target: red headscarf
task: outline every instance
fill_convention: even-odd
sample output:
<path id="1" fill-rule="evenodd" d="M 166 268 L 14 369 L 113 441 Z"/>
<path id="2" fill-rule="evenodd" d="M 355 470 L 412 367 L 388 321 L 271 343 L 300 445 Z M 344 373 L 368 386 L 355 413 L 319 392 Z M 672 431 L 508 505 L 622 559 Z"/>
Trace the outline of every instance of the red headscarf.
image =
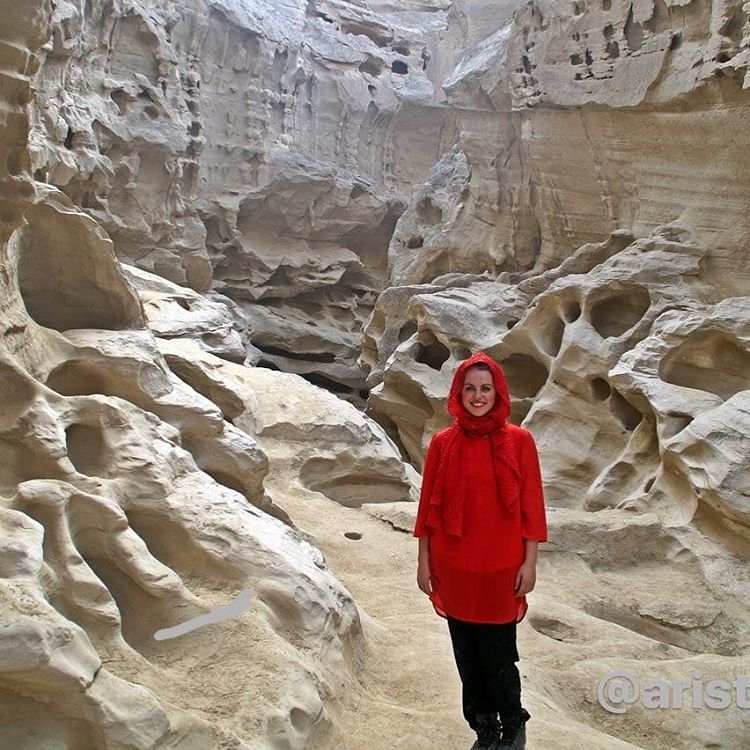
<path id="1" fill-rule="evenodd" d="M 448 412 L 456 418 L 446 432 L 445 444 L 442 448 L 435 484 L 431 498 L 427 522 L 429 526 L 442 526 L 447 533 L 458 537 L 462 536 L 464 481 L 465 477 L 463 444 L 471 436 L 489 435 L 492 445 L 493 466 L 497 498 L 507 512 L 511 512 L 519 501 L 520 475 L 515 454 L 508 438 L 506 424 L 511 406 L 507 383 L 501 367 L 487 354 L 480 352 L 461 362 L 454 375 L 448 398 Z M 488 413 L 480 417 L 472 416 L 463 405 L 461 396 L 467 369 L 481 363 L 488 365 L 491 372 L 496 395 L 494 405 Z"/>

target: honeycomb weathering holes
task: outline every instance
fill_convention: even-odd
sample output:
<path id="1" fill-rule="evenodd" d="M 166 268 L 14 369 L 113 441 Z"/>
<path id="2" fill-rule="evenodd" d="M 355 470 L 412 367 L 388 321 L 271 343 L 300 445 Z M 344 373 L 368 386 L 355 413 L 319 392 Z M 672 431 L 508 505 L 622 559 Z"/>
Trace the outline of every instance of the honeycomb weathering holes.
<path id="1" fill-rule="evenodd" d="M 83 475 L 104 477 L 108 475 L 105 458 L 106 452 L 106 443 L 104 431 L 101 427 L 84 424 L 71 424 L 65 430 L 68 457 L 78 472 Z"/>
<path id="2" fill-rule="evenodd" d="M 399 342 L 403 342 L 410 338 L 413 334 L 417 332 L 417 325 L 415 321 L 411 320 L 407 320 L 400 328 L 398 334 L 398 338 Z"/>
<path id="3" fill-rule="evenodd" d="M 420 363 L 425 364 L 432 368 L 439 371 L 450 356 L 450 352 L 447 347 L 437 340 L 431 332 L 427 331 L 420 335 L 420 340 L 418 344 L 415 360 Z"/>
<path id="4" fill-rule="evenodd" d="M 711 392 L 725 400 L 740 391 L 750 389 L 750 353 L 742 348 L 730 334 L 714 330 L 704 330 L 692 334 L 678 346 L 667 354 L 661 362 L 659 372 L 661 378 L 670 384 Z"/>
<path id="5" fill-rule="evenodd" d="M 647 290 L 639 286 L 627 287 L 607 295 L 593 302 L 589 308 L 588 313 L 589 320 L 596 331 L 603 338 L 617 337 L 629 330 L 641 320 L 648 309 L 651 301 Z"/>
<path id="6" fill-rule="evenodd" d="M 564 305 L 563 316 L 566 322 L 570 323 L 573 322 L 579 318 L 581 314 L 581 307 L 579 302 L 575 300 L 571 300 Z"/>
<path id="7" fill-rule="evenodd" d="M 616 389 L 612 389 L 609 402 L 611 411 L 615 419 L 621 424 L 623 428 L 629 431 L 633 431 L 643 419 L 643 414 L 620 394 Z"/>
<path id="8" fill-rule="evenodd" d="M 600 401 L 606 400 L 611 395 L 611 388 L 608 382 L 602 378 L 598 377 L 590 378 L 589 384 L 593 398 Z"/>
<path id="9" fill-rule="evenodd" d="M 512 395 L 516 398 L 529 398 L 535 396 L 546 382 L 549 373 L 545 366 L 529 355 L 517 353 L 509 356 L 501 362 Z"/>
<path id="10" fill-rule="evenodd" d="M 555 316 L 552 320 L 546 322 L 539 335 L 538 342 L 542 350 L 551 357 L 555 357 L 559 353 L 564 333 L 565 327 L 564 322 L 559 317 Z"/>

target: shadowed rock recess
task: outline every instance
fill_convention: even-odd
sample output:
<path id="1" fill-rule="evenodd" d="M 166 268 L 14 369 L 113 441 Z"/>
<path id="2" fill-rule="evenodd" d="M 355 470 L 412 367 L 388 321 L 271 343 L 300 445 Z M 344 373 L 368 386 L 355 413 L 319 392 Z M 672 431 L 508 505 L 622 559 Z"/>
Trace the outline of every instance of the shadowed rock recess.
<path id="1" fill-rule="evenodd" d="M 750 676 L 750 296 L 750 6 L 741 0 L 155 0 L 0 0 L 0 746 L 22 750 L 196 750 L 453 748 L 470 745 L 446 629 L 414 584 L 413 523 L 423 454 L 433 433 L 447 424 L 445 397 L 456 364 L 480 348 L 504 363 L 513 399 L 512 420 L 534 432 L 541 451 L 550 525 L 529 616 L 520 629 L 531 748 L 746 748 L 750 720 L 739 687 L 724 710 L 709 708 L 704 683 Z M 682 705 L 650 710 L 637 700 L 623 716 L 605 711 L 597 700 L 596 681 L 617 669 L 640 680 L 687 681 Z M 252 605 L 239 616 L 160 642 L 153 634 L 212 612 L 248 590 Z"/>

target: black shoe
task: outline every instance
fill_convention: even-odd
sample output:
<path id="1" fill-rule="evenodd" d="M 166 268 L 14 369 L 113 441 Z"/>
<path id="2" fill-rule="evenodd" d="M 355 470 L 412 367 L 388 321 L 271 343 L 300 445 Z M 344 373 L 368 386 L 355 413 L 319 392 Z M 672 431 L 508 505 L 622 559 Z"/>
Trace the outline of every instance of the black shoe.
<path id="1" fill-rule="evenodd" d="M 498 750 L 501 737 L 501 726 L 496 714 L 487 714 L 475 714 L 477 739 L 470 750 Z"/>
<path id="2" fill-rule="evenodd" d="M 530 717 L 529 713 L 523 708 L 521 713 L 507 719 L 502 722 L 502 737 L 497 747 L 502 748 L 516 750 L 525 750 L 526 744 L 526 729 L 525 725 Z"/>

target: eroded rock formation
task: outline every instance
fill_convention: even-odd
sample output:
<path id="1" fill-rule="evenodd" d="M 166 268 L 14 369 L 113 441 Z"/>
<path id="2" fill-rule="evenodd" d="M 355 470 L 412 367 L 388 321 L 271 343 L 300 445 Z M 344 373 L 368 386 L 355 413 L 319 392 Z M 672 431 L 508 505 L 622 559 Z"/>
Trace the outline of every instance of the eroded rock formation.
<path id="1" fill-rule="evenodd" d="M 710 679 L 748 672 L 748 460 L 750 341 L 747 283 L 749 8 L 739 0 L 606 0 L 602 2 L 251 0 L 2 1 L 0 176 L 0 598 L 0 744 L 16 747 L 341 747 L 340 707 L 368 706 L 368 679 L 383 679 L 382 653 L 368 672 L 368 648 L 383 648 L 385 630 L 421 644 L 438 636 L 417 604 L 392 618 L 386 590 L 371 598 L 389 625 L 373 622 L 326 566 L 319 543 L 340 563 L 350 539 L 314 517 L 381 518 L 390 540 L 361 554 L 382 585 L 404 546 L 390 527 L 409 531 L 426 442 L 447 420 L 443 403 L 453 367 L 479 348 L 503 361 L 513 396 L 513 419 L 535 432 L 542 454 L 552 528 L 534 604 L 522 635 L 538 735 L 542 747 L 745 747 L 742 711 L 702 712 L 700 723 L 657 711 L 635 713 L 625 728 L 591 699 L 594 681 L 613 668 L 683 680 L 697 667 Z M 422 707 L 353 741 L 356 746 L 418 748 L 461 734 L 425 726 Z M 249 588 L 250 612 L 220 628 L 156 645 L 153 632 L 207 612 Z M 397 700 L 374 692 L 374 711 L 390 711 Z M 379 425 L 339 397 L 367 406 Z M 295 511 L 317 532 L 295 527 Z"/>
<path id="2" fill-rule="evenodd" d="M 358 671 L 363 647 L 359 612 L 349 593 L 328 570 L 321 555 L 263 490 L 270 458 L 256 437 L 263 431 L 292 429 L 282 416 L 268 409 L 269 399 L 279 406 L 278 387 L 264 381 L 277 377 L 286 397 L 310 405 L 323 398 L 313 420 L 300 427 L 316 449 L 297 449 L 299 481 L 343 488 L 389 477 L 389 500 L 414 498 L 416 475 L 379 427 L 352 408 L 336 434 L 351 456 L 335 473 L 323 466 L 338 449 L 323 418 L 340 414 L 338 399 L 297 378 L 264 370 L 252 381 L 252 369 L 226 363 L 246 356 L 229 307 L 138 269 L 122 270 L 109 237 L 95 218 L 59 190 L 31 179 L 28 148 L 30 84 L 39 49 L 50 29 L 51 3 L 1 4 L 5 40 L 0 88 L 4 116 L 2 194 L 0 407 L 0 575 L 2 606 L 0 677 L 1 744 L 11 747 L 105 747 L 120 748 L 304 746 L 325 732 L 330 720 L 326 703 L 340 691 L 337 671 Z M 242 623 L 224 630 L 221 644 L 201 630 L 191 640 L 191 658 L 202 660 L 202 704 L 193 702 L 182 645 L 155 647 L 154 632 L 210 611 L 248 588 L 254 605 Z M 214 716 L 211 708 L 227 686 L 227 671 L 255 663 L 260 690 L 252 707 Z M 73 5 L 59 4 L 49 54 L 64 54 L 65 13 L 75 14 Z M 221 366 L 241 369 L 244 378 L 221 380 Z M 240 726 L 248 714 L 258 724 L 252 732 Z"/>

